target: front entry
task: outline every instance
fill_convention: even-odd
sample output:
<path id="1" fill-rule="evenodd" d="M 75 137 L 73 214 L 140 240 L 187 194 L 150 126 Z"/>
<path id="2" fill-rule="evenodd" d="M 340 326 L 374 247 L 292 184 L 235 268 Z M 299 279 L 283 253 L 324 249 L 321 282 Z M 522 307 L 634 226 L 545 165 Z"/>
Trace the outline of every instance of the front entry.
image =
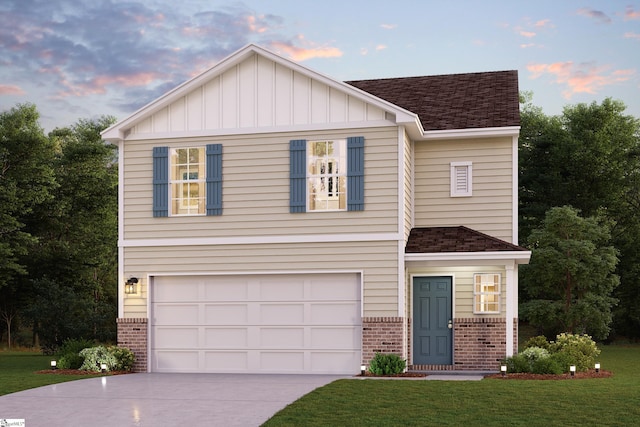
<path id="1" fill-rule="evenodd" d="M 452 277 L 414 277 L 413 282 L 413 365 L 452 365 Z"/>

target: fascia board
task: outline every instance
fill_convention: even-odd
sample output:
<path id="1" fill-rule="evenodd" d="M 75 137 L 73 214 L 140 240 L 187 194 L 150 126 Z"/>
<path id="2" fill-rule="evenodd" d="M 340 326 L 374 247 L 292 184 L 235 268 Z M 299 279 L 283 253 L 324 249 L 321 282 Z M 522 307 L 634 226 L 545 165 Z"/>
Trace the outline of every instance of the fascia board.
<path id="1" fill-rule="evenodd" d="M 454 252 L 432 253 L 413 253 L 405 254 L 405 262 L 443 262 L 452 261 L 459 262 L 482 261 L 506 261 L 504 260 L 514 261 L 518 264 L 528 264 L 531 256 L 531 251 L 495 251 L 493 252 Z"/>
<path id="2" fill-rule="evenodd" d="M 494 137 L 510 137 L 519 136 L 520 126 L 511 126 L 509 127 L 472 128 L 466 129 L 443 130 L 425 131 L 420 139 L 421 140 L 436 140 L 459 139 L 481 138 Z"/>

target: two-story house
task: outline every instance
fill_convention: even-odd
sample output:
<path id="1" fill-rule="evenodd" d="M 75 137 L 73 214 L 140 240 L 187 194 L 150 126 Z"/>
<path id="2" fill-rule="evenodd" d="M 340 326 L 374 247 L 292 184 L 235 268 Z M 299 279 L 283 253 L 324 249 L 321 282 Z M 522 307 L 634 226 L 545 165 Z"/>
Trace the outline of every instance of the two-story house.
<path id="1" fill-rule="evenodd" d="M 355 374 L 378 352 L 399 354 L 412 369 L 497 370 L 500 358 L 517 352 L 518 264 L 527 263 L 531 253 L 517 245 L 517 158 L 519 122 L 517 71 L 513 71 L 339 82 L 259 47 L 250 44 L 104 131 L 103 138 L 119 146 L 119 272 L 118 343 L 135 351 L 138 371 L 172 372 L 321 373 Z"/>

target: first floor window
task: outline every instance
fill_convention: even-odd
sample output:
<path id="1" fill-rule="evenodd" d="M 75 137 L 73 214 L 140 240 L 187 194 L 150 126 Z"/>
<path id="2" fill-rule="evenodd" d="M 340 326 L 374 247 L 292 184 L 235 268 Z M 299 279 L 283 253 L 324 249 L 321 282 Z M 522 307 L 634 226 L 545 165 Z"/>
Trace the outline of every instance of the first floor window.
<path id="1" fill-rule="evenodd" d="M 492 273 L 488 274 L 474 274 L 474 313 L 478 314 L 493 313 L 499 313 L 500 309 L 499 303 L 500 299 L 500 293 L 501 275 L 497 273 Z"/>
<path id="2" fill-rule="evenodd" d="M 186 148 L 172 149 L 170 159 L 170 173 L 171 209 L 171 215 L 205 215 L 205 151 L 204 147 L 196 147 L 194 148 Z"/>
<path id="3" fill-rule="evenodd" d="M 308 187 L 308 211 L 346 210 L 347 206 L 346 191 L 347 179 L 346 140 L 335 140 L 333 141 L 311 141 L 307 143 L 308 163 L 307 177 Z"/>

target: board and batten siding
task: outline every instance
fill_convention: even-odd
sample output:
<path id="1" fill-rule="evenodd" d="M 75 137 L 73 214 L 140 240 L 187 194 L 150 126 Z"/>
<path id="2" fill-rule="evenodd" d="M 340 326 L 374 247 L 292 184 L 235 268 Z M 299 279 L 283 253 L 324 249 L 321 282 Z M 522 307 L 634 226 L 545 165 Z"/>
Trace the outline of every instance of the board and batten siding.
<path id="1" fill-rule="evenodd" d="M 200 139 L 196 138 L 146 141 L 127 141 L 124 145 L 124 199 L 123 212 L 124 240 L 140 239 L 205 238 L 290 235 L 295 234 L 382 233 L 398 232 L 398 200 L 397 193 L 398 167 L 397 132 L 395 127 L 385 128 L 333 130 L 320 132 L 304 132 L 292 134 L 240 135 Z M 289 213 L 289 140 L 294 139 L 320 140 L 343 139 L 349 136 L 365 136 L 365 210 L 356 212 L 348 211 Z M 168 146 L 172 148 L 201 147 L 214 143 L 222 144 L 222 216 L 181 216 L 154 218 L 152 214 L 152 150 L 154 146 Z"/>
<path id="2" fill-rule="evenodd" d="M 267 128 L 286 126 L 333 123 L 348 123 L 386 120 L 385 111 L 350 95 L 259 55 L 254 54 L 243 61 L 220 74 L 146 118 L 131 129 L 131 135 L 172 132 L 184 132 L 217 129 Z"/>
<path id="3" fill-rule="evenodd" d="M 406 132 L 403 135 L 403 153 L 404 157 L 403 162 L 404 169 L 403 174 L 404 179 L 403 186 L 404 214 L 403 222 L 404 220 L 404 241 L 407 241 L 413 225 L 413 212 L 414 208 L 413 191 L 413 171 L 414 165 L 412 148 L 413 146 L 412 142 Z"/>
<path id="4" fill-rule="evenodd" d="M 413 268 L 409 270 L 409 274 L 414 277 L 427 276 L 444 276 L 453 277 L 454 285 L 454 317 L 459 318 L 486 317 L 497 318 L 502 318 L 506 317 L 506 303 L 507 299 L 506 284 L 506 271 L 503 265 L 489 266 L 491 265 L 481 265 L 483 266 L 461 267 L 441 267 Z M 474 298 L 473 291 L 473 275 L 482 273 L 497 273 L 501 274 L 500 297 L 500 313 L 474 314 L 473 309 Z M 407 280 L 407 294 L 412 298 L 413 287 L 412 280 Z M 407 307 L 413 307 L 410 303 Z"/>
<path id="5" fill-rule="evenodd" d="M 239 274 L 298 273 L 302 274 L 312 271 L 316 273 L 346 271 L 363 272 L 363 294 L 364 316 L 396 316 L 398 311 L 398 295 L 397 280 L 398 274 L 397 241 L 372 241 L 374 242 L 316 243 L 223 245 L 155 247 L 124 247 L 124 269 L 126 277 L 133 276 L 141 278 L 138 294 L 124 296 L 124 317 L 147 317 L 148 292 L 147 275 L 214 274 Z"/>
<path id="6" fill-rule="evenodd" d="M 430 141 L 415 143 L 415 176 L 414 180 L 415 196 L 415 227 L 452 226 L 465 226 L 509 242 L 513 241 L 513 190 L 513 160 L 512 137 L 465 140 Z M 473 195 L 469 197 L 450 197 L 450 162 L 472 161 L 472 171 Z"/>

